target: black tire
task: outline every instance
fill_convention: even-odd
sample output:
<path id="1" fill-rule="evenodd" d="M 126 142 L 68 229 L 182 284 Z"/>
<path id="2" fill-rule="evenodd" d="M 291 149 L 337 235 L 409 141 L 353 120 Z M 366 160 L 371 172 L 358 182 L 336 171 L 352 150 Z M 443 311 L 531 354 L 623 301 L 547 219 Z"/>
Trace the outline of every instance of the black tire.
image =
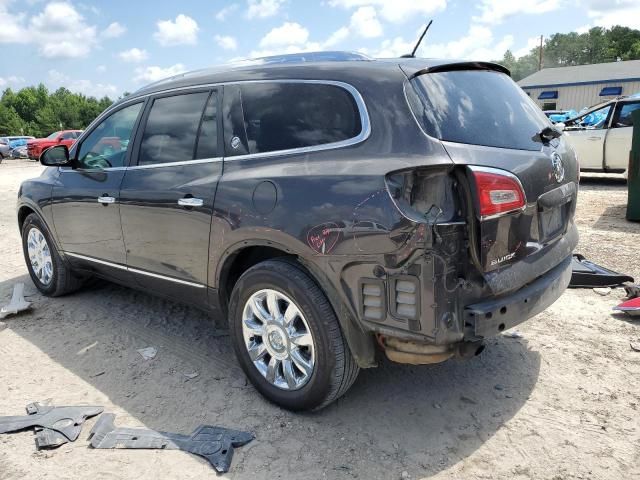
<path id="1" fill-rule="evenodd" d="M 339 323 L 331 305 L 323 292 L 304 270 L 294 262 L 282 259 L 263 261 L 247 270 L 236 283 L 231 294 L 229 310 L 230 336 L 239 362 L 244 372 L 259 392 L 269 400 L 284 408 L 295 411 L 321 409 L 337 399 L 347 391 L 357 378 L 359 369 L 343 336 Z M 245 345 L 242 328 L 242 313 L 247 300 L 255 293 L 264 289 L 271 289 L 282 293 L 291 298 L 304 316 L 313 338 L 315 353 L 315 366 L 307 384 L 296 390 L 283 390 L 270 383 L 258 370 L 252 361 Z"/>
<path id="2" fill-rule="evenodd" d="M 49 231 L 38 215 L 32 213 L 27 216 L 22 226 L 21 234 L 24 258 L 31 278 L 33 282 L 40 292 L 46 296 L 54 297 L 63 295 L 74 291 L 80 288 L 84 284 L 83 279 L 75 275 L 66 263 L 61 258 L 52 239 Z M 34 228 L 41 232 L 45 239 L 50 253 L 53 267 L 53 271 L 49 282 L 45 283 L 39 279 L 30 261 L 27 244 L 29 232 Z"/>

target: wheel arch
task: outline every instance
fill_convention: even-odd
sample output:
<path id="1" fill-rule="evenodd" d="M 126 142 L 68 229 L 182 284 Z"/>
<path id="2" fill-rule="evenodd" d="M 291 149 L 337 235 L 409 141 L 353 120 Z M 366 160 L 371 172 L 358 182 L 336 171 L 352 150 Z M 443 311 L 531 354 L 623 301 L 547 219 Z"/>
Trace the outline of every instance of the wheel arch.
<path id="1" fill-rule="evenodd" d="M 244 271 L 265 260 L 280 258 L 292 263 L 309 275 L 314 282 L 320 287 L 327 297 L 337 317 L 352 354 L 358 364 L 362 368 L 368 368 L 376 366 L 375 353 L 375 342 L 373 336 L 362 329 L 356 320 L 355 316 L 341 298 L 338 292 L 320 267 L 303 255 L 283 245 L 270 241 L 245 241 L 227 250 L 221 258 L 216 278 L 218 301 L 220 308 L 225 318 L 228 314 L 228 301 L 235 284 Z"/>

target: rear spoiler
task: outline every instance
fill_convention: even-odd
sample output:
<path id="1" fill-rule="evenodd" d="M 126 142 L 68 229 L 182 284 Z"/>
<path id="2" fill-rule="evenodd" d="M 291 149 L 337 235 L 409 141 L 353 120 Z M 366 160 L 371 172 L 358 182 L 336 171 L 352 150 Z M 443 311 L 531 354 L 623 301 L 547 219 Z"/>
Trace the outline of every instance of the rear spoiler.
<path id="1" fill-rule="evenodd" d="M 511 76 L 510 71 L 502 65 L 490 62 L 458 62 L 454 63 L 446 63 L 427 67 L 417 71 L 409 76 L 409 81 L 423 74 L 470 70 L 482 70 L 493 71 L 506 74 L 506 75 Z"/>

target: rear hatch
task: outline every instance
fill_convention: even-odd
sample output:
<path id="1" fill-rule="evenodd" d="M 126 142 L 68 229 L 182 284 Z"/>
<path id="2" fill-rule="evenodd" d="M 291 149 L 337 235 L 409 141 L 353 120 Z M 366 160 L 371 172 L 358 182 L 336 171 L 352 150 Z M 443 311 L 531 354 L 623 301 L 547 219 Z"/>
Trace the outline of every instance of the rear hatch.
<path id="1" fill-rule="evenodd" d="M 575 154 L 562 137 L 557 138 L 548 119 L 529 97 L 516 85 L 501 66 L 482 63 L 445 65 L 408 74 L 407 98 L 417 120 L 425 134 L 441 141 L 451 159 L 464 173 L 462 183 L 466 183 L 468 208 L 473 214 L 468 217 L 471 245 L 477 269 L 481 272 L 494 294 L 501 293 L 519 288 L 550 270 L 570 255 L 577 242 L 577 234 L 573 220 L 577 193 L 578 171 Z"/>

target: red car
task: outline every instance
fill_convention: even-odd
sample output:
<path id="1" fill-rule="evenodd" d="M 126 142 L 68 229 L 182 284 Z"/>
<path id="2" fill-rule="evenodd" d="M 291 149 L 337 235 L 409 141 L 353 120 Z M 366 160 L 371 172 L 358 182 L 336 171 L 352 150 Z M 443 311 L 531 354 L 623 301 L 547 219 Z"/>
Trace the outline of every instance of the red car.
<path id="1" fill-rule="evenodd" d="M 53 133 L 45 138 L 29 140 L 27 144 L 27 154 L 30 159 L 38 160 L 43 151 L 55 145 L 66 145 L 69 149 L 82 132 L 82 130 L 61 130 Z"/>

